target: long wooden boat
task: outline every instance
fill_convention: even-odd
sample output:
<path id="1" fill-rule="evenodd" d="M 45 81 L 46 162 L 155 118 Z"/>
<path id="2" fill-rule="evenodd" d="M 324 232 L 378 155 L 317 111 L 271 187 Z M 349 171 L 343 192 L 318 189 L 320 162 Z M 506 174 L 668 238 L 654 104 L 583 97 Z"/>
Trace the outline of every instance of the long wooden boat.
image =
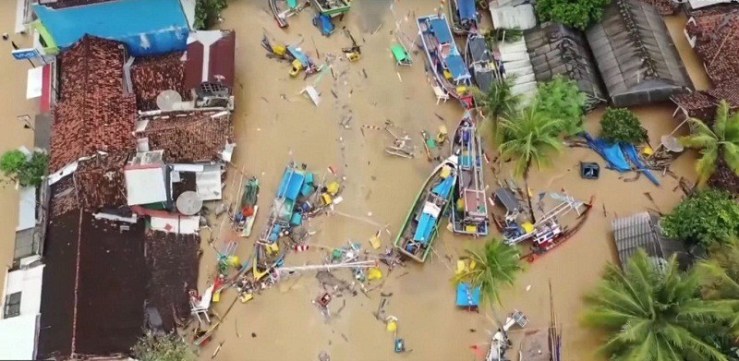
<path id="1" fill-rule="evenodd" d="M 465 46 L 465 59 L 475 84 L 483 93 L 488 93 L 496 79 L 500 78 L 499 72 L 499 68 L 492 52 L 489 48 L 486 39 L 482 35 L 475 33 L 469 33 Z"/>
<path id="2" fill-rule="evenodd" d="M 466 112 L 459 124 L 453 138 L 452 145 L 452 155 L 456 156 L 458 160 L 457 182 L 452 197 L 453 202 L 450 214 L 450 222 L 455 233 L 477 236 L 485 236 L 489 234 L 490 221 L 488 216 L 487 199 L 485 193 L 485 185 L 483 175 L 481 141 L 474 121 L 470 112 Z"/>
<path id="3" fill-rule="evenodd" d="M 442 14 L 419 17 L 417 21 L 422 45 L 431 71 L 435 80 L 435 92 L 441 92 L 445 95 L 458 99 L 466 109 L 474 108 L 474 99 L 469 90 L 471 83 L 471 76 L 463 59 L 456 45 L 448 22 L 445 16 Z"/>
<path id="4" fill-rule="evenodd" d="M 476 0 L 448 0 L 448 7 L 452 21 L 452 30 L 455 35 L 463 36 L 469 33 L 476 33 L 477 31 L 479 16 L 477 9 Z"/>
<path id="5" fill-rule="evenodd" d="M 453 156 L 445 160 L 434 169 L 423 185 L 400 230 L 394 243 L 401 253 L 418 262 L 424 263 L 429 255 L 438 232 L 439 224 L 446 209 L 450 202 L 452 192 L 456 182 L 457 158 Z"/>
<path id="6" fill-rule="evenodd" d="M 525 259 L 527 262 L 531 263 L 563 244 L 578 232 L 585 223 L 593 207 L 595 196 L 593 195 L 587 203 L 583 203 L 585 209 L 577 218 L 577 223 L 573 226 L 569 227 L 567 226 L 561 227 L 554 222 L 549 222 L 537 230 L 537 233 L 532 242 L 530 252 L 522 256 L 521 259 Z"/>
<path id="7" fill-rule="evenodd" d="M 259 186 L 259 180 L 255 177 L 251 177 L 244 186 L 244 193 L 241 202 L 241 209 L 246 218 L 243 226 L 242 235 L 244 237 L 249 237 L 251 234 L 257 213 L 259 208 L 257 204 L 258 200 Z"/>
<path id="8" fill-rule="evenodd" d="M 350 11 L 351 5 L 351 0 L 310 0 L 311 4 L 320 14 L 325 15 L 332 17 L 340 16 Z"/>

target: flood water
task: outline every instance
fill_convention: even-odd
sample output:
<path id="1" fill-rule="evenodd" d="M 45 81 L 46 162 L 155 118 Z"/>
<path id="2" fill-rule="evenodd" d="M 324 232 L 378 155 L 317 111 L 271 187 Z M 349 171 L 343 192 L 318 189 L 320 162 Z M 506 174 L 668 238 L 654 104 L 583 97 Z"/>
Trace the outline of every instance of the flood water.
<path id="1" fill-rule="evenodd" d="M 413 67 L 396 67 L 390 53 L 396 26 L 412 40 L 417 31 L 413 16 L 436 12 L 437 2 L 425 0 L 359 1 L 330 38 L 323 37 L 311 23 L 311 9 L 289 19 L 290 28 L 279 30 L 268 11 L 265 1 L 231 1 L 221 27 L 237 30 L 237 109 L 233 117 L 238 145 L 227 183 L 226 199 L 235 202 L 242 173 L 258 176 L 262 186 L 255 235 L 265 226 L 268 210 L 285 166 L 290 161 L 304 163 L 321 177 L 328 176 L 328 166 L 345 178 L 344 202 L 336 206 L 336 214 L 310 220 L 307 227 L 315 232 L 309 243 L 336 248 L 354 240 L 369 249 L 368 239 L 386 225 L 388 232 L 382 232 L 383 246 L 390 246 L 424 179 L 434 167 L 421 153 L 420 130 L 435 132 L 442 124 L 452 132 L 462 115 L 462 108 L 452 101 L 438 105 L 425 74 L 423 53 L 415 53 Z M 311 301 L 323 293 L 312 271 L 290 277 L 246 304 L 236 303 L 209 344 L 201 350 L 201 360 L 209 360 L 218 343 L 223 345 L 216 360 L 318 360 L 319 353 L 327 352 L 333 360 L 476 360 L 473 344 L 487 350 L 490 331 L 498 328 L 492 312 L 471 313 L 455 308 L 455 290 L 451 281 L 455 260 L 467 248 L 481 247 L 484 240 L 457 237 L 442 229 L 432 257 L 423 265 L 411 263 L 385 277 L 382 286 L 368 293 L 334 299 L 330 306 L 336 314 L 327 322 Z M 530 187 L 536 192 L 565 190 L 582 201 L 595 196 L 595 207 L 584 227 L 566 244 L 524 269 L 513 287 L 502 291 L 502 305 L 495 305 L 495 314 L 501 317 L 515 308 L 529 315 L 529 323 L 524 331 L 547 327 L 551 319 L 548 283 L 552 282 L 554 310 L 563 330 L 564 360 L 598 360 L 595 351 L 599 343 L 594 333 L 579 326 L 584 294 L 596 284 L 606 263 L 617 260 L 609 225 L 614 218 L 650 209 L 666 212 L 679 202 L 682 193 L 675 189 L 678 180 L 661 176 L 662 186 L 656 187 L 643 178 L 626 183 L 618 173 L 604 170 L 599 180 L 587 181 L 579 178 L 579 161 L 603 161 L 589 149 L 572 148 L 557 156 L 550 168 L 532 171 Z M 4 115 L 0 140 L 2 151 L 32 142 L 32 133 L 16 123 L 15 115 L 33 112 L 37 104 L 24 99 L 26 63 L 11 60 L 9 43 L 0 43 L 6 50 L 0 55 L 3 92 L 0 105 Z M 263 34 L 278 43 L 297 44 L 313 58 L 332 58 L 333 75 L 329 72 L 303 80 L 289 78 L 289 65 L 265 57 L 260 41 Z M 654 146 L 675 127 L 670 104 L 636 108 Z M 10 260 L 17 215 L 17 193 L 9 186 L 0 191 L 2 242 L 0 257 Z M 387 120 L 402 128 L 418 145 L 415 159 L 393 158 L 382 152 L 388 136 L 370 126 L 382 127 Z M 698 89 L 709 85 L 700 65 L 682 34 L 683 16 L 666 21 Z M 393 353 L 393 337 L 373 315 L 380 302 L 380 292 L 391 295 L 385 310 L 399 319 L 399 334 L 411 352 L 400 355 Z M 204 241 L 213 236 L 217 245 L 232 236 L 215 224 L 212 234 L 204 233 L 200 286 L 202 291 L 213 278 L 217 253 Z M 363 58 L 355 64 L 342 60 L 340 49 L 352 43 L 340 30 L 345 24 L 362 47 Z M 317 246 L 306 252 L 287 256 L 287 266 L 321 262 L 325 254 Z M 0 1 L 0 30 L 11 33 L 15 3 Z M 685 154 L 671 168 L 678 175 L 693 179 L 694 154 Z M 512 178 L 509 163 L 485 176 L 492 191 L 496 180 Z M 235 290 L 226 291 L 214 309 L 222 315 L 236 296 Z M 299 92 L 311 84 L 322 94 L 317 107 Z M 251 253 L 255 236 L 239 240 L 238 255 L 245 259 Z M 596 132 L 602 109 L 588 115 L 587 128 Z M 350 271 L 339 271 L 334 274 L 351 281 Z M 497 152 L 487 146 L 487 153 L 494 157 Z M 518 340 L 523 331 L 510 332 Z M 339 124 L 348 120 L 348 128 Z"/>

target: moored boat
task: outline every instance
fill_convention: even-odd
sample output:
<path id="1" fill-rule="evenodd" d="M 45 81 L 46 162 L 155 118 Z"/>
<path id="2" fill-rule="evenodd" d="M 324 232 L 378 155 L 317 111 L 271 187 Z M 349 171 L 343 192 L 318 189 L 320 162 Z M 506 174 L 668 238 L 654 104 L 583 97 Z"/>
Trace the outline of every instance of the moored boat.
<path id="1" fill-rule="evenodd" d="M 530 253 L 526 254 L 521 257 L 529 262 L 533 262 L 547 253 L 560 246 L 576 234 L 579 229 L 583 226 L 587 219 L 589 214 L 593 207 L 594 196 L 593 195 L 587 203 L 581 203 L 585 209 L 579 212 L 576 223 L 571 226 L 560 226 L 555 219 L 548 220 L 544 225 L 538 227 L 530 249 Z"/>
<path id="2" fill-rule="evenodd" d="M 453 232 L 463 234 L 478 236 L 486 236 L 489 232 L 489 221 L 483 174 L 481 141 L 471 114 L 467 112 L 457 128 L 452 141 L 452 154 L 458 158 L 457 180 L 452 197 L 452 209 L 450 213 L 450 222 Z"/>
<path id="3" fill-rule="evenodd" d="M 476 0 L 449 0 L 448 5 L 450 14 L 452 21 L 452 30 L 455 35 L 465 35 L 472 32 L 477 32 L 479 14 L 477 10 Z"/>
<path id="4" fill-rule="evenodd" d="M 289 26 L 287 18 L 298 13 L 304 9 L 307 4 L 300 5 L 297 0 L 268 0 L 268 4 L 275 20 L 280 28 L 285 28 Z"/>
<path id="5" fill-rule="evenodd" d="M 449 24 L 445 16 L 441 14 L 418 17 L 417 22 L 424 51 L 431 71 L 435 79 L 434 91 L 440 96 L 445 95 L 459 100 L 466 109 L 474 108 L 474 99 L 469 90 L 471 83 L 471 76 L 463 59 L 454 41 Z"/>
<path id="6" fill-rule="evenodd" d="M 433 243 L 438 233 L 439 224 L 446 209 L 450 202 L 453 189 L 456 182 L 457 164 L 457 158 L 453 156 L 445 160 L 434 169 L 421 188 L 398 234 L 394 243 L 401 253 L 418 262 L 424 263 L 432 248 Z"/>
<path id="7" fill-rule="evenodd" d="M 494 82 L 500 77 L 497 64 L 492 52 L 489 48 L 486 39 L 482 35 L 475 33 L 470 33 L 467 38 L 465 49 L 465 59 L 475 84 L 483 93 L 487 93 L 491 88 Z"/>
<path id="8" fill-rule="evenodd" d="M 257 213 L 259 208 L 257 204 L 258 200 L 259 186 L 259 180 L 255 177 L 251 177 L 244 186 L 244 191 L 241 202 L 241 209 L 244 220 L 242 232 L 242 237 L 249 237 L 251 234 Z"/>

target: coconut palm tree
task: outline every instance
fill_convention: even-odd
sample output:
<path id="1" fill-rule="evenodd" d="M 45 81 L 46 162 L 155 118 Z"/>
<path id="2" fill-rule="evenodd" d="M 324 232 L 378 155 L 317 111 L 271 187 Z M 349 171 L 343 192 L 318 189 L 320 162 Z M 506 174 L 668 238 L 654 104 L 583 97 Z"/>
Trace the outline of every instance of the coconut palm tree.
<path id="1" fill-rule="evenodd" d="M 466 250 L 471 262 L 469 271 L 456 275 L 454 281 L 457 283 L 464 282 L 468 282 L 476 287 L 481 287 L 482 298 L 486 302 L 495 301 L 500 304 L 499 290 L 503 287 L 512 285 L 518 272 L 522 270 L 520 260 L 520 256 L 516 248 L 507 245 L 499 239 L 493 239 L 486 242 L 484 246 L 481 250 Z"/>
<path id="2" fill-rule="evenodd" d="M 722 155 L 729 168 L 739 176 L 739 112 L 730 113 L 728 103 L 723 99 L 719 104 L 712 128 L 699 119 L 691 118 L 689 121 L 693 128 L 693 133 L 681 139 L 682 144 L 687 147 L 700 149 L 701 157 L 696 164 L 696 168 L 698 175 L 698 184 L 703 186 L 715 171 L 718 163 L 719 157 Z"/>
<path id="3" fill-rule="evenodd" d="M 498 131 L 500 119 L 509 119 L 516 114 L 521 100 L 519 95 L 514 95 L 512 91 L 513 83 L 513 76 L 508 77 L 497 81 L 493 83 L 490 89 L 487 93 L 483 93 L 478 89 L 474 91 L 477 104 L 480 106 L 485 117 L 491 121 L 493 137 L 496 144 L 500 144 L 502 138 Z"/>
<path id="4" fill-rule="evenodd" d="M 720 244 L 715 246 L 710 252 L 710 258 L 700 261 L 695 268 L 701 277 L 703 284 L 703 293 L 706 299 L 722 299 L 739 300 L 739 238 L 734 238 L 726 244 Z M 732 326 L 739 327 L 739 302 L 737 302 L 735 309 L 735 316 L 732 322 Z M 739 329 L 737 329 L 737 337 L 739 337 Z"/>
<path id="5" fill-rule="evenodd" d="M 654 361 L 691 360 L 703 360 L 726 361 L 730 359 L 713 344 L 705 341 L 707 336 L 726 331 L 726 326 L 734 315 L 729 301 L 700 299 L 700 276 L 695 272 L 682 273 L 674 256 L 668 261 L 649 257 L 641 248 L 629 261 L 622 270 L 613 265 L 607 266 L 603 279 L 593 292 L 586 297 L 587 310 L 584 316 L 584 324 L 604 330 L 609 337 L 600 350 L 615 361 L 626 360 Z"/>
<path id="6" fill-rule="evenodd" d="M 536 165 L 538 169 L 550 164 L 552 153 L 561 151 L 562 144 L 558 137 L 559 130 L 562 129 L 562 120 L 547 118 L 544 113 L 537 110 L 537 106 L 533 105 L 523 110 L 513 119 L 502 119 L 501 124 L 501 132 L 503 136 L 503 142 L 499 145 L 499 150 L 503 159 L 516 159 L 516 164 L 514 171 L 515 175 L 524 177 L 525 190 L 530 212 L 531 220 L 534 221 L 533 209 L 529 195 L 528 176 L 531 165 Z"/>

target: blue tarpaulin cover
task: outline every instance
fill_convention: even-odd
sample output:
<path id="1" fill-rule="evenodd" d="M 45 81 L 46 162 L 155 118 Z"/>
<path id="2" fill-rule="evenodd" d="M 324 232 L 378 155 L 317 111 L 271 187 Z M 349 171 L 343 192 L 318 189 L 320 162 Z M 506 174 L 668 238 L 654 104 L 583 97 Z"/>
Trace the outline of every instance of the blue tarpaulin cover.
<path id="1" fill-rule="evenodd" d="M 430 27 L 440 44 L 448 43 L 452 43 L 453 41 L 452 35 L 450 31 L 449 26 L 445 18 L 435 18 L 430 20 Z"/>
<path id="2" fill-rule="evenodd" d="M 623 152 L 627 157 L 631 163 L 641 171 L 642 171 L 647 178 L 656 185 L 659 186 L 660 184 L 659 180 L 657 179 L 651 171 L 649 171 L 640 159 L 636 147 L 632 144 L 625 144 L 621 143 L 621 148 Z"/>
<path id="3" fill-rule="evenodd" d="M 305 175 L 303 173 L 299 172 L 292 168 L 288 167 L 285 172 L 281 181 L 280 186 L 277 193 L 277 197 L 283 197 L 290 200 L 295 200 L 299 194 L 302 188 L 303 183 L 305 179 Z"/>
<path id="4" fill-rule="evenodd" d="M 460 80 L 470 78 L 470 75 L 466 65 L 462 57 L 458 54 L 449 54 L 446 59 L 447 66 L 455 80 Z"/>
<path id="5" fill-rule="evenodd" d="M 456 178 L 452 176 L 449 176 L 440 183 L 433 188 L 433 193 L 443 198 L 447 198 L 454 185 Z"/>
<path id="6" fill-rule="evenodd" d="M 625 172 L 631 170 L 631 168 L 622 151 L 618 144 L 610 144 L 602 139 L 594 139 L 589 133 L 585 132 L 583 134 L 589 146 L 606 160 L 612 168 L 620 172 Z"/>
<path id="7" fill-rule="evenodd" d="M 476 20 L 476 9 L 475 0 L 457 0 L 458 11 L 460 19 L 465 20 Z"/>
<path id="8" fill-rule="evenodd" d="M 481 298 L 481 287 L 473 287 L 467 283 L 460 283 L 457 287 L 456 303 L 458 307 L 475 307 L 479 306 Z"/>
<path id="9" fill-rule="evenodd" d="M 427 244 L 434 229 L 436 224 L 437 219 L 431 215 L 427 213 L 423 213 L 420 218 L 419 222 L 414 235 L 414 240 L 423 244 Z"/>
<path id="10" fill-rule="evenodd" d="M 293 56 L 298 60 L 305 66 L 306 66 L 311 63 L 310 62 L 306 55 L 304 53 L 293 46 L 288 46 L 288 49 Z"/>

